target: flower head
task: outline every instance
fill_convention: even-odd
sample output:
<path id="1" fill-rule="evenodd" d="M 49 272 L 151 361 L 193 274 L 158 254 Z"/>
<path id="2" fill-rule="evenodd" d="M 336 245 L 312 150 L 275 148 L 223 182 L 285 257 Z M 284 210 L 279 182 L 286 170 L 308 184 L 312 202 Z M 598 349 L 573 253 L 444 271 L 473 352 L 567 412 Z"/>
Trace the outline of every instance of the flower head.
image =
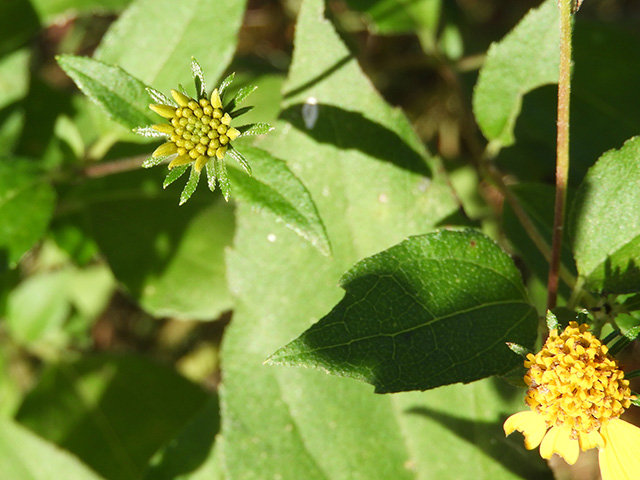
<path id="1" fill-rule="evenodd" d="M 632 396 L 628 381 L 604 345 L 588 331 L 589 325 L 572 322 L 560 335 L 554 328 L 540 352 L 535 355 L 529 353 L 524 365 L 529 369 L 524 379 L 528 387 L 526 402 L 532 410 L 515 414 L 505 420 L 504 429 L 507 436 L 517 429 L 525 435 L 525 448 L 534 449 L 540 445 L 540 455 L 547 460 L 555 453 L 561 455 L 569 465 L 575 463 L 580 452 L 596 447 L 600 449 L 599 459 L 603 480 L 631 479 L 640 469 L 640 458 L 636 453 L 640 445 L 640 429 L 618 418 L 631 403 Z"/>
<path id="2" fill-rule="evenodd" d="M 169 173 L 163 185 L 165 188 L 176 180 L 191 166 L 191 175 L 182 193 L 180 203 L 185 203 L 196 189 L 201 171 L 206 167 L 209 188 L 213 191 L 217 181 L 227 201 L 230 194 L 230 187 L 224 160 L 227 153 L 251 176 L 250 166 L 242 154 L 230 144 L 240 136 L 266 133 L 272 128 L 268 125 L 262 123 L 241 126 L 236 128 L 231 126 L 232 119 L 250 111 L 251 107 L 237 108 L 241 101 L 256 89 L 252 86 L 241 88 L 233 99 L 224 104 L 225 91 L 235 78 L 233 73 L 207 96 L 204 77 L 200 65 L 192 58 L 192 68 L 197 93 L 196 98 L 191 98 L 181 86 L 181 91 L 171 89 L 171 99 L 154 89 L 147 89 L 152 97 L 158 103 L 149 105 L 149 108 L 169 122 L 136 129 L 136 133 L 146 136 L 164 137 L 168 140 L 158 147 L 142 166 L 148 168 L 168 160 Z"/>

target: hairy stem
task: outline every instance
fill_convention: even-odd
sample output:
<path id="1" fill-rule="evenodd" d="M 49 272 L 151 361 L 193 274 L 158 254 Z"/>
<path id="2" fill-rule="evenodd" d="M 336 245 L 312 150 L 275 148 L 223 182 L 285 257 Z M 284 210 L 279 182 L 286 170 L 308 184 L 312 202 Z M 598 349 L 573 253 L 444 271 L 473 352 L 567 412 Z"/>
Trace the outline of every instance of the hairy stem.
<path id="1" fill-rule="evenodd" d="M 573 0 L 559 0 L 560 18 L 560 60 L 558 90 L 557 128 L 556 190 L 554 214 L 553 234 L 548 282 L 547 308 L 552 309 L 556 306 L 559 278 L 560 262 L 563 233 L 563 228 L 569 168 L 569 120 L 571 67 L 571 36 Z"/>

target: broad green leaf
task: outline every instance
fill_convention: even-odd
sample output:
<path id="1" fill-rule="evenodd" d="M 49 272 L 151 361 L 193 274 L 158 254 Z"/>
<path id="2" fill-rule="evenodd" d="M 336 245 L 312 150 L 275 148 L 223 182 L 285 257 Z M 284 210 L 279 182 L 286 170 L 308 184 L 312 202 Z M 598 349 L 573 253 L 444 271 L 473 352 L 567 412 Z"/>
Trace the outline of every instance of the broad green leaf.
<path id="1" fill-rule="evenodd" d="M 521 439 L 505 439 L 501 424 L 509 413 L 524 407 L 522 393 L 490 380 L 466 386 L 455 385 L 420 394 L 372 395 L 371 386 L 306 369 L 263 366 L 264 361 L 272 352 L 299 335 L 340 300 L 341 294 L 336 285 L 341 275 L 358 260 L 396 244 L 407 236 L 427 232 L 457 209 L 436 160 L 427 160 L 434 177 L 428 177 L 394 163 L 393 146 L 424 160 L 425 154 L 404 116 L 387 105 L 373 89 L 326 18 L 323 0 L 304 0 L 296 29 L 295 50 L 285 90 L 285 109 L 295 106 L 260 145 L 284 161 L 310 192 L 332 242 L 332 257 L 323 256 L 295 233 L 265 216 L 256 216 L 249 205 L 237 204 L 238 227 L 233 248 L 227 259 L 231 289 L 238 298 L 233 321 L 224 333 L 221 396 L 223 469 L 228 480 L 303 479 L 337 480 L 478 478 L 478 471 L 488 480 L 520 479 L 536 471 L 527 461 L 541 463 L 535 455 L 526 456 Z M 334 109 L 319 110 L 316 128 L 326 122 L 331 129 L 320 132 L 323 142 L 317 141 L 302 119 L 302 107 L 311 96 L 321 105 L 332 105 L 360 114 L 359 121 L 349 127 L 355 136 L 370 136 L 383 132 L 392 144 L 383 153 L 366 151 L 342 132 L 339 113 L 333 117 Z"/>
<path id="2" fill-rule="evenodd" d="M 0 418 L 0 468 L 3 478 L 21 480 L 98 480 L 102 478 L 84 465 L 72 455 L 49 443 L 13 421 Z"/>
<path id="3" fill-rule="evenodd" d="M 148 461 L 160 447 L 175 435 L 176 431 L 204 405 L 207 396 L 201 389 L 169 369 L 141 357 L 96 355 L 73 362 L 51 366 L 44 372 L 38 385 L 27 396 L 17 415 L 17 420 L 36 433 L 72 453 L 106 478 L 115 478 L 125 480 L 142 478 Z"/>
<path id="4" fill-rule="evenodd" d="M 573 241 L 573 249 L 579 274 L 586 279 L 589 287 L 595 290 L 611 293 L 634 293 L 640 291 L 640 219 L 638 215 L 640 208 L 640 136 L 626 142 L 621 149 L 605 153 L 589 171 L 578 192 L 571 210 L 570 222 Z"/>
<path id="5" fill-rule="evenodd" d="M 557 0 L 546 0 L 541 6 L 530 11 L 516 27 L 503 39 L 490 47 L 475 88 L 473 99 L 473 108 L 476 119 L 484 135 L 489 141 L 494 151 L 514 143 L 513 129 L 522 105 L 522 99 L 525 94 L 543 85 L 557 82 L 559 65 L 559 20 Z"/>
<path id="6" fill-rule="evenodd" d="M 238 30 L 241 24 L 245 8 L 245 0 L 230 0 L 223 2 L 216 0 L 197 0 L 189 2 L 176 2 L 172 0 L 134 0 L 129 7 L 112 26 L 103 39 L 95 54 L 97 59 L 118 65 L 144 82 L 166 93 L 180 83 L 191 86 L 191 57 L 196 58 L 210 84 L 214 83 L 225 70 L 235 51 Z"/>
<path id="7" fill-rule="evenodd" d="M 509 257 L 494 243 L 482 234 L 469 230 L 460 232 L 445 231 L 413 237 L 381 253 L 363 260 L 346 273 L 341 280 L 341 286 L 346 292 L 345 297 L 324 317 L 295 340 L 272 355 L 268 363 L 317 368 L 336 375 L 354 378 L 373 384 L 377 393 L 427 389 L 458 382 L 466 383 L 493 375 L 504 374 L 522 362 L 506 347 L 506 341 L 532 347 L 537 334 L 537 314 L 528 301 L 519 272 Z"/>
<path id="8" fill-rule="evenodd" d="M 29 250 L 42 236 L 45 232 L 52 214 L 56 197 L 53 189 L 45 177 L 43 172 L 36 166 L 35 162 L 26 159 L 5 157 L 0 159 L 0 272 L 4 265 L 15 266 L 25 252 Z"/>
<path id="9" fill-rule="evenodd" d="M 291 171 L 284 162 L 259 149 L 245 147 L 242 150 L 249 159 L 249 163 L 253 166 L 254 174 L 250 176 L 236 168 L 229 169 L 229 173 L 233 186 L 233 194 L 238 200 L 251 206 L 257 210 L 268 212 L 289 228 L 308 241 L 326 255 L 330 254 L 330 244 L 322 221 L 318 214 L 316 207 L 307 189 Z"/>
<path id="10" fill-rule="evenodd" d="M 603 152 L 618 147 L 625 141 L 640 132 L 640 118 L 633 102 L 629 101 L 637 90 L 637 73 L 635 65 L 640 63 L 640 33 L 638 29 L 626 28 L 622 25 L 585 20 L 583 14 L 577 14 L 575 23 L 573 39 L 573 70 L 571 90 L 571 160 L 569 181 L 577 187 L 589 169 Z M 546 182 L 555 175 L 557 98 L 557 84 L 542 87 L 525 95 L 514 133 L 517 141 L 514 145 L 501 151 L 497 160 L 502 168 L 519 176 L 529 182 L 535 181 Z M 611 88 L 611 73 L 615 71 L 615 88 Z"/>
<path id="11" fill-rule="evenodd" d="M 103 15 L 116 13 L 124 9 L 131 0 L 30 0 L 42 23 L 49 25 L 63 18 L 73 15 L 85 14 L 90 13 Z"/>
<path id="12" fill-rule="evenodd" d="M 175 438 L 170 441 L 164 448 L 153 456 L 143 480 L 172 480 L 178 478 L 182 480 L 213 480 L 217 466 L 213 452 L 217 445 L 216 437 L 219 431 L 220 423 L 219 403 L 217 396 L 213 396 L 204 406 L 186 425 Z"/>
<path id="13" fill-rule="evenodd" d="M 205 191 L 196 194 L 187 205 L 179 207 L 176 200 L 180 186 L 175 184 L 165 190 L 161 188 L 163 171 L 159 169 L 155 171 L 141 170 L 92 180 L 71 195 L 67 202 L 87 216 L 89 232 L 99 246 L 116 278 L 147 311 L 156 316 L 168 316 L 204 320 L 214 319 L 222 312 L 230 308 L 232 303 L 227 289 L 224 260 L 224 249 L 231 244 L 234 227 L 233 210 L 219 198 Z"/>
<path id="14" fill-rule="evenodd" d="M 22 98 L 27 93 L 29 78 L 29 65 L 30 53 L 28 49 L 22 49 L 14 52 L 0 59 L 0 109 Z"/>
<path id="15" fill-rule="evenodd" d="M 103 108 L 104 112 L 111 118 L 129 128 L 147 125 L 155 123 L 157 119 L 149 109 L 149 96 L 145 89 L 145 85 L 118 66 L 111 65 L 89 58 L 70 55 L 62 55 L 56 58 L 60 66 L 74 81 L 83 92 L 94 102 Z"/>

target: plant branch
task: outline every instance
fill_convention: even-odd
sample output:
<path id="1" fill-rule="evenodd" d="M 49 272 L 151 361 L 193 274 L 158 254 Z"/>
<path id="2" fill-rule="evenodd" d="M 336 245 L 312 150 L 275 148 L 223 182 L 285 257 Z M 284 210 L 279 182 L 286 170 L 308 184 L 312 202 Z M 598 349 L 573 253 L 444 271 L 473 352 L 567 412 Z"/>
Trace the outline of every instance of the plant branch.
<path id="1" fill-rule="evenodd" d="M 552 309 L 556 306 L 558 289 L 561 251 L 563 236 L 563 229 L 569 169 L 569 119 L 571 68 L 571 36 L 573 0 L 559 0 L 560 18 L 560 59 L 558 89 L 557 129 L 556 189 L 554 215 L 553 234 L 548 282 L 547 309 Z"/>

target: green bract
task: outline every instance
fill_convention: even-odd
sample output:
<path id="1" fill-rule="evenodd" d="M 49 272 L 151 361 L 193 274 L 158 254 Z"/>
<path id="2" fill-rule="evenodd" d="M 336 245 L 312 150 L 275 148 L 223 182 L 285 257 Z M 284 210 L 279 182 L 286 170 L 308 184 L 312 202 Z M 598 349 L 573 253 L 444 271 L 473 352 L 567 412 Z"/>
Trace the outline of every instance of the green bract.
<path id="1" fill-rule="evenodd" d="M 232 82 L 235 74 L 230 75 L 207 97 L 204 75 L 198 62 L 192 58 L 192 70 L 195 83 L 196 98 L 191 98 L 181 86 L 181 91 L 171 90 L 172 99 L 151 88 L 146 89 L 156 102 L 148 107 L 169 122 L 133 129 L 139 135 L 164 137 L 169 139 L 153 152 L 152 156 L 143 163 L 143 167 L 148 168 L 169 160 L 169 172 L 163 184 L 165 188 L 183 175 L 191 167 L 189 179 L 180 197 L 180 205 L 184 204 L 191 196 L 197 187 L 202 169 L 206 167 L 209 189 L 214 192 L 216 180 L 227 202 L 231 191 L 224 159 L 227 153 L 251 176 L 250 165 L 241 153 L 230 143 L 241 136 L 260 134 L 268 132 L 271 128 L 268 124 L 250 124 L 235 128 L 230 125 L 233 119 L 249 111 L 252 107 L 237 107 L 256 87 L 250 86 L 240 89 L 234 97 L 224 104 L 225 93 Z"/>

